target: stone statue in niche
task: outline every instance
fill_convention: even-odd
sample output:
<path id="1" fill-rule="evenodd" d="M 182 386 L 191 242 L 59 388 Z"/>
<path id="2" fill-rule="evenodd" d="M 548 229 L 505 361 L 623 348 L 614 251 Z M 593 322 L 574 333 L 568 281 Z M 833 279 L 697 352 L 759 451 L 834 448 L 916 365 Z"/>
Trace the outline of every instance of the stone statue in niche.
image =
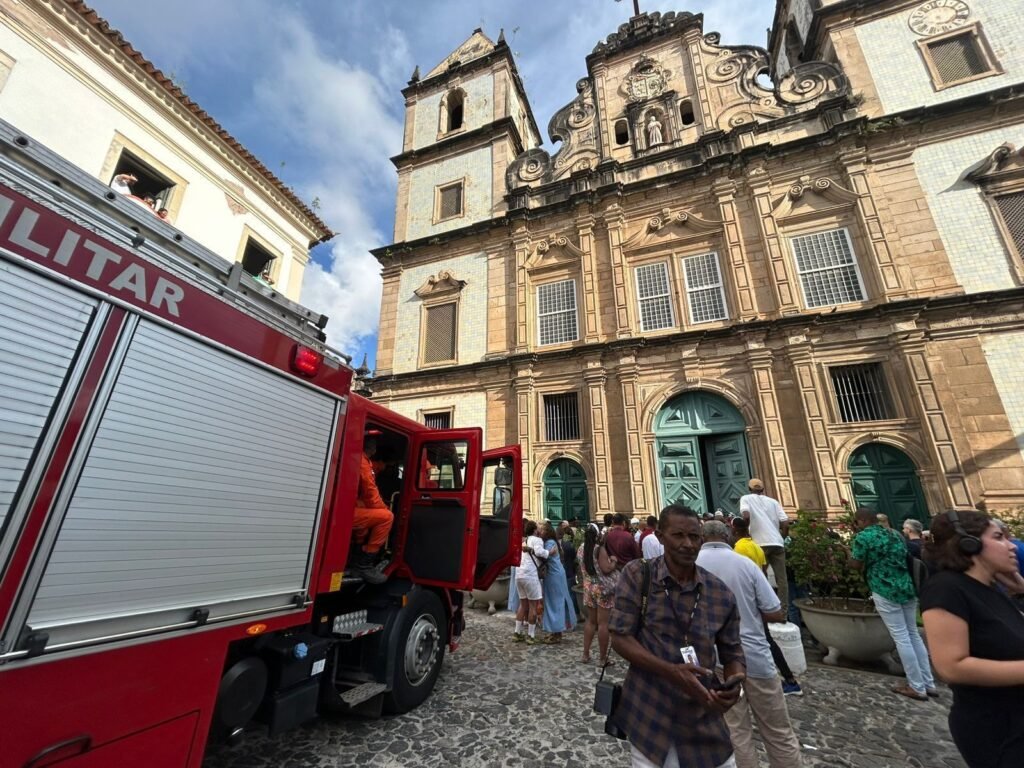
<path id="1" fill-rule="evenodd" d="M 663 129 L 661 124 L 657 117 L 654 113 L 650 113 L 648 117 L 648 121 L 645 127 L 648 147 L 653 147 L 663 143 Z"/>

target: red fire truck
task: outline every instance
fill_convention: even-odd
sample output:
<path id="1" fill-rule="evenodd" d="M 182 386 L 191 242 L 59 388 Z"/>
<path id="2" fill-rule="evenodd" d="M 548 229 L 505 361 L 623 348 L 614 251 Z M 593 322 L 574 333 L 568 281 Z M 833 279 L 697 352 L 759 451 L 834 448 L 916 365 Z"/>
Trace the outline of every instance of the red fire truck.
<path id="1" fill-rule="evenodd" d="M 0 122 L 0 724 L 0 767 L 200 766 L 208 739 L 235 736 L 254 718 L 276 733 L 325 712 L 402 712 L 419 705 L 432 691 L 445 651 L 456 648 L 463 625 L 461 590 L 488 587 L 503 569 L 518 562 L 522 523 L 519 447 L 483 451 L 481 429 L 432 430 L 350 392 L 353 371 L 322 342 L 326 319 L 293 303 L 8 126 Z M 344 574 L 355 534 L 352 524 L 364 433 L 378 432 L 379 487 L 395 513 L 386 583 L 375 586 Z"/>

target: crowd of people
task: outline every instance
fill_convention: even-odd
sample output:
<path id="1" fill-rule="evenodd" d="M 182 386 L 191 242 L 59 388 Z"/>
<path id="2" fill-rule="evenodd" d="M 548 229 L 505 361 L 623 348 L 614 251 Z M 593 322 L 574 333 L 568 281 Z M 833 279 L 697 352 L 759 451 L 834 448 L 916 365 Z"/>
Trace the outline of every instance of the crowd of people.
<path id="1" fill-rule="evenodd" d="M 110 184 L 111 188 L 116 192 L 125 196 L 149 210 L 161 219 L 165 220 L 169 219 L 169 210 L 151 195 L 136 196 L 131 187 L 138 182 L 138 178 L 130 173 L 122 173 L 114 176 Z"/>
<path id="2" fill-rule="evenodd" d="M 752 479 L 733 519 L 672 504 L 642 524 L 621 514 L 605 515 L 604 524 L 588 523 L 577 548 L 572 526 L 528 523 L 522 566 L 516 571 L 514 593 L 519 596 L 515 640 L 556 643 L 575 625 L 574 585 L 579 581 L 586 610 L 581 663 L 594 664 L 593 643 L 597 637 L 597 665 L 614 666 L 611 649 L 628 665 L 618 702 L 605 727 L 629 740 L 633 767 L 757 768 L 752 726 L 755 722 L 772 768 L 795 768 L 801 764 L 800 747 L 786 708 L 785 695 L 802 695 L 801 687 L 773 637 L 768 624 L 787 620 L 789 595 L 784 565 L 789 519 L 779 502 L 766 494 L 763 481 Z M 876 609 L 894 641 L 907 678 L 891 689 L 898 695 L 923 703 L 940 696 L 937 678 L 949 684 L 953 695 L 948 727 L 968 768 L 1016 768 L 1024 763 L 1024 547 L 1003 523 L 979 510 L 952 511 L 935 516 L 927 531 L 918 520 L 907 520 L 895 531 L 885 515 L 862 507 L 855 514 L 857 530 L 849 544 L 850 567 L 862 571 Z M 537 623 L 548 635 L 537 640 Z M 922 615 L 925 638 L 917 626 Z"/>

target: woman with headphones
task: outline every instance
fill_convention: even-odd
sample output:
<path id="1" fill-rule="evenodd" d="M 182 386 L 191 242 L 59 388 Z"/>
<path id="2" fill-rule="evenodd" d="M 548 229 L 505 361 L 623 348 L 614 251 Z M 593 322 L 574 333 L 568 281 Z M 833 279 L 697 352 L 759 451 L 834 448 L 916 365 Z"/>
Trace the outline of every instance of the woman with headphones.
<path id="1" fill-rule="evenodd" d="M 953 703 L 948 720 L 953 740 L 969 768 L 1018 768 L 1024 764 L 1024 616 L 1006 594 L 1020 591 L 1024 585 L 1017 570 L 1016 549 L 992 520 L 980 511 L 950 511 L 934 518 L 931 525 L 932 542 L 925 547 L 925 559 L 934 570 L 922 587 L 921 606 L 929 649 L 936 672 L 953 688 Z"/>

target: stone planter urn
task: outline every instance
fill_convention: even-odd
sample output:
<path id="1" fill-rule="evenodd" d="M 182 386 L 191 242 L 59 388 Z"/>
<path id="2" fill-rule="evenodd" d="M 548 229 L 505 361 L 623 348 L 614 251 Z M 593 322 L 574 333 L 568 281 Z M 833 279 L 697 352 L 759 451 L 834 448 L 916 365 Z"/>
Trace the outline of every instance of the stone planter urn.
<path id="1" fill-rule="evenodd" d="M 794 601 L 800 612 L 809 631 L 817 640 L 829 649 L 822 662 L 836 666 L 840 657 L 856 662 L 875 662 L 880 660 L 888 666 L 890 672 L 898 673 L 903 670 L 891 655 L 896 646 L 870 600 L 833 598 L 802 598 Z"/>
<path id="2" fill-rule="evenodd" d="M 473 590 L 470 594 L 469 608 L 473 608 L 479 605 L 487 605 L 488 614 L 496 614 L 498 605 L 507 605 L 509 597 L 510 579 L 510 572 L 506 571 L 499 575 L 487 590 Z"/>

